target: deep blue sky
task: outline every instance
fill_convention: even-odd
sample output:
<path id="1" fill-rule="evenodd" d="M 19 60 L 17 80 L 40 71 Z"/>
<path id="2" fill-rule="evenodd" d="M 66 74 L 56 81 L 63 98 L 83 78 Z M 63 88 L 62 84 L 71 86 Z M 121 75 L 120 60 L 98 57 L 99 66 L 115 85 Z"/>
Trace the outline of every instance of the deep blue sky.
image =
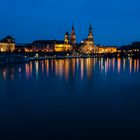
<path id="1" fill-rule="evenodd" d="M 93 28 L 94 36 L 96 44 L 111 45 L 121 45 L 130 43 L 134 41 L 140 41 L 140 0 L 0 0 L 0 39 L 7 35 L 13 35 L 16 39 L 16 41 L 22 43 L 27 42 L 29 43 L 37 39 L 63 39 L 65 31 L 71 31 L 72 22 L 74 24 L 78 42 L 87 37 L 89 25 L 92 24 Z"/>

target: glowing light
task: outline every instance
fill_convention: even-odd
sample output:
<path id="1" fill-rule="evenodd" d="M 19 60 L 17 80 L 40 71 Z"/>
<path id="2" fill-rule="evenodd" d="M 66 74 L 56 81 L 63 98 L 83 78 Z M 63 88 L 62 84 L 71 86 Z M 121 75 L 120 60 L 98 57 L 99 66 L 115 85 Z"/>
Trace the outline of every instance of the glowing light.
<path id="1" fill-rule="evenodd" d="M 137 60 L 134 60 L 134 72 L 138 71 L 137 70 Z"/>
<path id="2" fill-rule="evenodd" d="M 30 62 L 29 66 L 30 68 L 30 75 L 32 75 L 32 73 L 33 67 L 32 69 L 33 65 L 32 67 L 33 63 L 34 62 Z"/>
<path id="3" fill-rule="evenodd" d="M 45 61 L 46 69 L 47 77 L 49 74 L 49 61 L 47 60 Z"/>
<path id="4" fill-rule="evenodd" d="M 105 62 L 105 74 L 107 74 L 109 69 L 109 61 L 107 57 L 107 60 Z"/>
<path id="5" fill-rule="evenodd" d="M 3 72 L 3 79 L 6 80 L 7 75 L 7 71 L 5 69 Z"/>
<path id="6" fill-rule="evenodd" d="M 132 63 L 132 58 L 130 58 L 130 63 L 129 61 L 130 65 L 130 75 L 132 72 L 132 65 L 133 61 Z"/>
<path id="7" fill-rule="evenodd" d="M 72 50 L 72 46 L 68 44 L 55 44 L 55 51 L 58 52 L 63 52 L 67 51 Z"/>
<path id="8" fill-rule="evenodd" d="M 118 58 L 118 73 L 120 73 L 121 69 L 121 60 L 122 59 Z"/>
<path id="9" fill-rule="evenodd" d="M 39 68 L 39 62 L 37 60 L 35 63 L 36 75 L 36 79 L 38 80 Z"/>
<path id="10" fill-rule="evenodd" d="M 21 67 L 19 67 L 19 73 L 21 73 Z"/>
<path id="11" fill-rule="evenodd" d="M 44 61 L 42 61 L 42 76 L 44 73 Z"/>
<path id="12" fill-rule="evenodd" d="M 139 72 L 139 59 L 137 59 L 137 72 Z"/>
<path id="13" fill-rule="evenodd" d="M 113 73 L 115 69 L 115 58 L 113 58 L 112 63 L 113 69 Z"/>
<path id="14" fill-rule="evenodd" d="M 64 63 L 65 69 L 65 80 L 68 80 L 69 76 L 69 61 L 65 60 L 65 65 Z"/>
<path id="15" fill-rule="evenodd" d="M 83 80 L 84 76 L 84 60 L 82 58 L 80 63 L 81 65 L 81 80 Z"/>
<path id="16" fill-rule="evenodd" d="M 104 70 L 104 65 L 103 58 L 101 58 L 100 63 L 100 68 L 101 74 Z"/>
<path id="17" fill-rule="evenodd" d="M 73 77 L 75 75 L 75 71 L 77 64 L 76 65 L 76 60 L 74 59 L 72 59 L 72 71 Z"/>
<path id="18" fill-rule="evenodd" d="M 86 60 L 86 65 L 87 75 L 90 80 L 92 76 L 92 69 L 91 60 L 92 59 L 88 58 Z"/>
<path id="19" fill-rule="evenodd" d="M 123 71 L 125 71 L 126 65 L 126 61 L 127 60 L 123 59 Z"/>
<path id="20" fill-rule="evenodd" d="M 58 77 L 59 75 L 61 79 L 64 73 L 64 69 L 65 67 L 64 66 L 65 62 L 64 61 L 66 60 L 55 60 L 55 72 Z"/>
<path id="21" fill-rule="evenodd" d="M 25 64 L 26 77 L 28 80 L 30 76 L 30 69 L 28 64 Z"/>

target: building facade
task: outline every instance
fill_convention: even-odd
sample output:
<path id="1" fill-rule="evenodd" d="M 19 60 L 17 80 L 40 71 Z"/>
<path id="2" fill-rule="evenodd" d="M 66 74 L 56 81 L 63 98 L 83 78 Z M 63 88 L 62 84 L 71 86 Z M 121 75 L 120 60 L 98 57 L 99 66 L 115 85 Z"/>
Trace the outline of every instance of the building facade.
<path id="1" fill-rule="evenodd" d="M 94 47 L 99 49 L 97 49 L 97 53 L 101 54 L 108 53 L 116 53 L 117 51 L 117 47 L 113 46 L 99 46 L 97 47 L 98 46 Z"/>
<path id="2" fill-rule="evenodd" d="M 87 54 L 95 53 L 94 52 L 95 47 L 94 44 L 94 39 L 92 31 L 92 27 L 90 24 L 89 33 L 87 39 L 86 39 L 82 41 L 82 46 L 80 48 L 80 52 Z"/>
<path id="3" fill-rule="evenodd" d="M 16 46 L 16 50 L 14 51 L 19 52 L 33 52 L 32 48 L 32 44 L 27 44 L 21 43 L 17 43 Z"/>
<path id="4" fill-rule="evenodd" d="M 69 38 L 69 34 L 67 31 L 64 38 L 64 41 L 56 41 L 56 43 L 54 45 L 54 51 L 57 52 L 66 52 L 74 50 L 73 49 L 72 45 L 70 43 Z"/>
<path id="5" fill-rule="evenodd" d="M 95 46 L 94 38 L 91 24 L 89 28 L 89 32 L 86 40 L 85 38 L 80 44 L 76 43 L 76 36 L 74 28 L 74 26 L 72 26 L 72 30 L 70 34 L 70 36 L 68 32 L 66 32 L 63 40 L 39 40 L 35 41 L 31 44 L 16 44 L 15 46 L 15 40 L 13 37 L 9 36 L 0 41 L 0 52 L 14 52 L 12 51 L 21 52 L 73 52 L 73 55 L 79 53 L 79 52 L 82 54 L 90 54 L 113 53 L 117 52 L 117 47 L 109 46 Z"/>
<path id="6" fill-rule="evenodd" d="M 9 36 L 7 36 L 7 37 L 0 41 L 0 52 L 11 52 L 15 51 L 16 47 L 15 49 L 15 39 L 13 37 Z"/>
<path id="7" fill-rule="evenodd" d="M 32 51 L 35 52 L 53 52 L 54 50 L 54 45 L 56 41 L 57 40 L 36 40 L 38 41 L 34 41 L 32 44 Z"/>
<path id="8" fill-rule="evenodd" d="M 69 34 L 67 31 L 64 38 L 64 40 L 42 40 L 34 41 L 32 44 L 32 51 L 35 52 L 65 52 L 72 51 L 73 48 L 71 44 L 70 43 L 69 38 Z"/>

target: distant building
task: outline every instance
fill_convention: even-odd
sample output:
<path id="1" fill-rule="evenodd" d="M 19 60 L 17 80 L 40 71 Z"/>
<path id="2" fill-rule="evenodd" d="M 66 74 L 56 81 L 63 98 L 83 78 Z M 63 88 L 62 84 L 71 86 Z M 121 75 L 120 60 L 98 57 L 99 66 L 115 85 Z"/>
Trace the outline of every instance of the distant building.
<path id="1" fill-rule="evenodd" d="M 120 52 L 129 52 L 130 53 L 135 52 L 139 52 L 140 50 L 140 42 L 133 42 L 133 43 L 129 45 L 121 46 L 119 49 Z"/>
<path id="2" fill-rule="evenodd" d="M 7 37 L 0 41 L 0 52 L 11 52 L 15 51 L 15 39 L 13 37 L 9 36 L 7 36 Z"/>
<path id="3" fill-rule="evenodd" d="M 73 52 L 73 56 L 74 55 L 78 53 L 89 54 L 93 54 L 112 53 L 125 51 L 126 53 L 126 48 L 129 52 L 138 51 L 139 51 L 140 46 L 140 42 L 135 42 L 131 45 L 127 46 L 124 46 L 119 49 L 116 48 L 118 47 L 110 46 L 99 46 L 101 45 L 96 46 L 94 40 L 93 32 L 92 30 L 92 26 L 90 25 L 88 34 L 87 39 L 84 39 L 81 43 L 77 43 L 76 40 L 76 36 L 73 24 L 72 26 L 72 30 L 70 34 L 70 36 L 68 32 L 65 33 L 64 40 L 37 40 L 35 41 L 31 44 L 16 44 L 15 46 L 15 40 L 13 37 L 9 36 L 0 41 L 0 52 L 14 52 L 12 51 L 19 52 Z"/>
<path id="4" fill-rule="evenodd" d="M 57 40 L 36 40 L 38 41 L 34 41 L 32 44 L 32 51 L 35 52 L 53 52 L 54 50 L 54 45 L 56 41 Z"/>
<path id="5" fill-rule="evenodd" d="M 56 41 L 56 43 L 54 45 L 54 51 L 57 52 L 63 52 L 72 51 L 73 48 L 71 44 L 70 43 L 69 38 L 69 34 L 67 31 L 65 35 L 64 41 Z"/>
<path id="6" fill-rule="evenodd" d="M 72 51 L 73 47 L 72 49 L 72 46 L 69 41 L 69 34 L 67 31 L 66 33 L 63 41 L 59 40 L 42 40 L 34 41 L 32 44 L 32 48 L 33 52 L 63 52 Z"/>
<path id="7" fill-rule="evenodd" d="M 32 52 L 33 51 L 32 48 L 32 44 L 27 44 L 21 43 L 17 43 L 16 46 L 16 50 L 14 51 L 19 52 Z"/>
<path id="8" fill-rule="evenodd" d="M 94 39 L 92 31 L 92 27 L 90 24 L 89 33 L 87 39 L 86 39 L 82 41 L 82 45 L 80 49 L 80 50 L 82 53 L 86 53 L 89 54 L 94 53 L 95 46 L 94 45 Z"/>
<path id="9" fill-rule="evenodd" d="M 72 31 L 70 37 L 70 43 L 73 47 L 73 50 L 76 50 L 76 34 L 75 33 L 74 26 L 72 26 Z"/>
<path id="10" fill-rule="evenodd" d="M 117 47 L 113 46 L 95 46 L 96 50 L 96 53 L 102 53 L 100 54 L 107 53 L 116 53 L 117 51 Z"/>

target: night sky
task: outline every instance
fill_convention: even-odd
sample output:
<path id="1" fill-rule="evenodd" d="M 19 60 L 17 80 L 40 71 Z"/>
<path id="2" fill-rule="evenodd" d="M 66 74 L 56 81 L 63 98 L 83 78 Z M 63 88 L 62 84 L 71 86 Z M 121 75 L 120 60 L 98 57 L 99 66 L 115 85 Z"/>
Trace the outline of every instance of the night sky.
<path id="1" fill-rule="evenodd" d="M 63 39 L 66 31 L 70 32 L 72 24 L 74 24 L 78 42 L 87 37 L 89 25 L 92 24 L 95 41 L 96 44 L 107 45 L 122 45 L 130 43 L 134 41 L 140 41 L 140 0 L 0 0 L 0 39 L 4 38 L 7 35 L 11 35 L 16 38 L 16 42 L 21 43 L 30 43 L 37 39 Z"/>

